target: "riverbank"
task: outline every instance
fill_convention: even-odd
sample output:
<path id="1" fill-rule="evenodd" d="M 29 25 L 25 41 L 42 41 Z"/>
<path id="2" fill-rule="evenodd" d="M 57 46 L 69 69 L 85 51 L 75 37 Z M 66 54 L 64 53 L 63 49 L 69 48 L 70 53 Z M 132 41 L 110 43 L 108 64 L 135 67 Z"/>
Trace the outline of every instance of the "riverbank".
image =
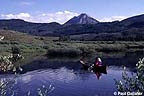
<path id="1" fill-rule="evenodd" d="M 87 54 L 97 52 L 120 52 L 131 51 L 140 50 L 144 50 L 144 42 L 138 42 L 122 41 L 83 41 L 79 42 L 75 41 L 70 41 L 68 42 L 54 42 L 52 45 L 54 46 L 49 46 L 48 50 L 48 54 L 52 55 L 53 54 L 73 54 L 71 53 L 76 54 L 77 52 L 77 55 L 82 54 Z"/>
<path id="2" fill-rule="evenodd" d="M 46 54 L 50 56 L 68 56 L 73 57 L 81 55 L 89 54 L 99 52 L 124 52 L 140 50 L 144 50 L 144 41 L 62 41 L 61 42 L 60 37 L 51 37 L 33 36 L 29 35 L 25 33 L 18 32 L 10 30 L 0 30 L 0 35 L 4 37 L 0 42 L 0 55 L 7 55 L 11 54 L 13 48 L 19 49 L 20 53 L 23 54 L 42 54 Z"/>
<path id="3" fill-rule="evenodd" d="M 140 51 L 144 51 L 144 41 L 76 41 L 68 40 L 64 41 L 60 40 L 60 37 L 51 37 L 33 36 L 29 35 L 25 33 L 18 32 L 10 30 L 0 30 L 0 34 L 3 38 L 0 42 L 0 56 L 7 56 L 12 54 L 12 49 L 18 49 L 19 51 L 18 53 L 22 55 L 26 61 L 29 61 L 31 57 L 35 57 L 38 55 L 46 55 L 49 57 L 70 57 L 70 58 L 74 57 L 85 56 L 86 55 L 99 53 L 102 52 L 106 54 L 111 52 L 112 53 L 122 53 Z M 29 60 L 26 59 L 28 58 Z"/>
<path id="4" fill-rule="evenodd" d="M 2 44 L 1 42 L 0 47 L 0 54 L 2 55 L 6 55 L 11 53 L 11 49 L 12 47 L 16 47 L 19 48 L 22 54 L 33 53 L 41 53 L 49 55 L 58 56 L 64 56 L 62 55 L 69 56 L 75 56 L 85 54 L 90 54 L 96 52 L 124 52 L 140 50 L 144 50 L 144 42 L 142 41 L 137 42 L 123 41 L 90 41 L 72 41 L 63 42 L 57 41 L 48 41 L 44 43 L 26 44 L 27 43 L 19 44 Z"/>

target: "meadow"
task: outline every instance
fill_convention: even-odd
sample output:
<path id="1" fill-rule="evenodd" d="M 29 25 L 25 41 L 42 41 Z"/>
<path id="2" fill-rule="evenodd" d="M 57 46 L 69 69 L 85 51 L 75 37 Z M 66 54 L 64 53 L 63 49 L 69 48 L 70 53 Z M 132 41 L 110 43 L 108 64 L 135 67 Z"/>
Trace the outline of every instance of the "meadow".
<path id="1" fill-rule="evenodd" d="M 11 54 L 11 49 L 12 47 L 16 47 L 20 49 L 21 53 L 22 54 L 33 53 L 40 54 L 38 53 L 50 55 L 71 56 L 76 56 L 86 54 L 90 54 L 96 52 L 125 52 L 130 51 L 143 50 L 144 46 L 144 42 L 142 41 L 104 41 L 74 41 L 70 40 L 64 41 L 59 40 L 59 37 L 49 37 L 35 36 L 27 35 L 27 34 L 14 31 L 8 30 L 0 30 L 0 35 L 5 37 L 4 38 L 4 39 L 0 41 L 0 54 L 3 55 Z"/>

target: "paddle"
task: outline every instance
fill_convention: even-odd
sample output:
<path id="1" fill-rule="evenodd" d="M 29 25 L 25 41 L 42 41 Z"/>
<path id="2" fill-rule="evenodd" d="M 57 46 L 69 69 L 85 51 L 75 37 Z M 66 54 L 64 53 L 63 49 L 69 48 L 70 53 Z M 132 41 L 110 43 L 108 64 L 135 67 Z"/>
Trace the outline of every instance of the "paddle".
<path id="1" fill-rule="evenodd" d="M 81 63 L 85 65 L 88 64 L 88 62 L 83 62 L 85 61 L 80 60 L 80 64 Z M 93 65 L 93 63 L 89 63 L 91 65 Z"/>

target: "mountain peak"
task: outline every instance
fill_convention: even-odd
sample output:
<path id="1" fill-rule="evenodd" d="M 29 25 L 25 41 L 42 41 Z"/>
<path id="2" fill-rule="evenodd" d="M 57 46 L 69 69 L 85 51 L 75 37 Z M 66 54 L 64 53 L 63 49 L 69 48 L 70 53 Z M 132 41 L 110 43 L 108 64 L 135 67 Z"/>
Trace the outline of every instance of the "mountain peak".
<path id="1" fill-rule="evenodd" d="M 78 17 L 81 18 L 88 18 L 89 16 L 85 13 L 80 14 Z"/>
<path id="2" fill-rule="evenodd" d="M 65 23 L 65 25 L 78 24 L 96 24 L 100 21 L 98 21 L 93 18 L 89 16 L 85 13 L 83 13 L 78 16 L 76 16 L 71 19 Z"/>
<path id="3" fill-rule="evenodd" d="M 85 13 L 82 13 L 78 16 L 89 16 Z"/>

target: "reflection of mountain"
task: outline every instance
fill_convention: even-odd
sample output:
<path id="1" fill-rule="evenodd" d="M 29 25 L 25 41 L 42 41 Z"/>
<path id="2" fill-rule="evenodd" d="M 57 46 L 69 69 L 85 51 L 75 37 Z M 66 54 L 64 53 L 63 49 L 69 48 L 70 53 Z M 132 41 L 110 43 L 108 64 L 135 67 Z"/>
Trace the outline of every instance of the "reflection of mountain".
<path id="1" fill-rule="evenodd" d="M 49 60 L 45 58 L 38 58 L 40 59 L 36 60 L 29 62 L 29 63 L 22 66 L 23 72 L 21 73 L 24 73 L 28 71 L 31 71 L 41 69 L 58 69 L 64 67 L 69 68 L 67 69 L 79 70 L 81 66 L 81 64 L 77 61 L 78 62 L 74 61 L 62 61 L 58 60 L 57 62 L 57 60 L 51 61 L 53 60 Z"/>
<path id="2" fill-rule="evenodd" d="M 33 35 L 53 36 L 57 36 L 70 35 L 70 39 L 75 40 L 144 40 L 144 15 L 135 16 L 121 21 L 107 22 L 100 22 L 90 17 L 86 14 L 82 14 L 78 16 L 73 18 L 68 21 L 63 25 L 61 25 L 55 22 L 49 23 L 34 23 L 28 22 L 21 20 L 17 19 L 5 20 L 0 20 L 0 29 L 3 29 L 8 30 L 6 29 L 14 30 L 26 33 Z"/>

